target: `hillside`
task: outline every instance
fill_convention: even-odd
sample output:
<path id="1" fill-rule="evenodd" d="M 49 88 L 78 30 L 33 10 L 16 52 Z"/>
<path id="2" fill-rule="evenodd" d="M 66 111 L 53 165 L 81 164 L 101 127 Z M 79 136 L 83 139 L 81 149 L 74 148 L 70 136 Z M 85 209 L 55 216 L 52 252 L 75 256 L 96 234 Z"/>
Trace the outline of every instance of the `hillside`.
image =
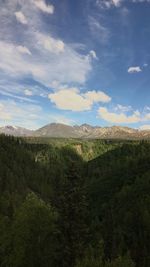
<path id="1" fill-rule="evenodd" d="M 24 139 L 0 135 L 0 221 L 0 266 L 23 267 L 32 266 L 49 267 L 91 267 L 150 267 L 150 261 L 149 255 L 150 247 L 150 199 L 149 195 L 150 187 L 150 143 L 146 141 L 126 141 L 122 142 L 94 140 L 88 141 L 84 140 L 64 139 L 46 139 L 32 138 Z"/>
<path id="2" fill-rule="evenodd" d="M 11 126 L 0 127 L 0 133 L 3 133 L 8 135 L 21 136 L 45 137 L 62 138 L 72 138 L 93 139 L 119 139 L 123 140 L 123 139 L 127 140 L 146 139 L 150 139 L 150 131 L 148 130 L 140 130 L 126 127 L 118 126 L 106 127 L 92 126 L 87 124 L 71 126 L 63 124 L 57 123 L 52 123 L 47 125 L 46 125 L 41 128 L 34 131 L 29 130 L 21 127 Z"/>

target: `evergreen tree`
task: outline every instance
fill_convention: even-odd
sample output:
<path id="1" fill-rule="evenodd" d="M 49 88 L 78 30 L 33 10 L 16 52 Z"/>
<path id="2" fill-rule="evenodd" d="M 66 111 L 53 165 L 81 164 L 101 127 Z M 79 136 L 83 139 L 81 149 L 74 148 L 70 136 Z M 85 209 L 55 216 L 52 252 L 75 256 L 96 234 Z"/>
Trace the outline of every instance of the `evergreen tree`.
<path id="1" fill-rule="evenodd" d="M 85 244 L 87 235 L 87 231 L 88 229 L 86 220 L 87 218 L 87 205 L 85 193 L 85 189 L 84 180 L 81 176 L 77 167 L 75 163 L 71 162 L 66 175 L 64 178 L 64 181 L 62 190 L 62 194 L 60 198 L 60 205 L 59 209 L 60 217 L 60 221 L 61 237 L 61 244 L 62 260 L 59 266 L 68 267 L 73 267 L 77 259 L 81 257 L 84 251 Z"/>

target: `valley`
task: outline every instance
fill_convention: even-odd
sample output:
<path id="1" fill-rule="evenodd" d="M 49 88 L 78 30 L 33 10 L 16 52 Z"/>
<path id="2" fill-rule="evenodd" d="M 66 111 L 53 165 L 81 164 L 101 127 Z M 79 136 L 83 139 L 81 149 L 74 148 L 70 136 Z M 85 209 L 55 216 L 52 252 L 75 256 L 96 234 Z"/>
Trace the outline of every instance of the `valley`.
<path id="1" fill-rule="evenodd" d="M 149 253 L 150 227 L 150 145 L 149 141 L 142 141 L 92 140 L 31 137 L 21 137 L 6 136 L 2 134 L 0 138 L 0 260 L 0 266 L 23 267 L 32 266 L 46 267 L 50 266 L 54 267 L 98 267 L 149 267 L 150 263 Z"/>

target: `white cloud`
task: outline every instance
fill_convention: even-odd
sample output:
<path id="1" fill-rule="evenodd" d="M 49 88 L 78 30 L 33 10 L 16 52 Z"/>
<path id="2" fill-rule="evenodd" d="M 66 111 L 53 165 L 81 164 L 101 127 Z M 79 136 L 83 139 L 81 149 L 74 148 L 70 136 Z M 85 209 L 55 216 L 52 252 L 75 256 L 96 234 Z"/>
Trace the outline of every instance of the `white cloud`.
<path id="1" fill-rule="evenodd" d="M 49 94 L 48 97 L 51 101 L 51 102 L 55 104 L 57 108 L 64 110 L 78 111 L 82 111 L 89 110 L 91 109 L 94 103 L 99 102 L 103 102 L 105 103 L 110 101 L 111 99 L 110 97 L 103 92 L 89 91 L 83 94 L 81 94 L 79 90 L 76 88 L 68 88 L 66 89 L 60 90 L 60 91 Z"/>
<path id="2" fill-rule="evenodd" d="M 143 120 L 144 121 L 149 121 L 150 119 L 150 113 L 145 113 Z"/>
<path id="3" fill-rule="evenodd" d="M 55 53 L 58 54 L 64 52 L 65 46 L 64 42 L 62 40 L 51 38 L 53 37 L 49 36 L 39 33 L 36 33 L 37 40 L 39 44 L 43 46 L 44 48 L 45 49 L 51 52 L 51 53 Z"/>
<path id="4" fill-rule="evenodd" d="M 150 3 L 150 0 L 132 0 L 133 3 L 141 3 L 145 2 Z"/>
<path id="5" fill-rule="evenodd" d="M 17 46 L 17 49 L 20 53 L 25 54 L 31 55 L 31 53 L 29 49 L 27 47 L 23 46 Z"/>
<path id="6" fill-rule="evenodd" d="M 97 20 L 93 17 L 91 16 L 90 15 L 88 19 L 89 25 L 89 29 L 90 27 L 91 32 L 94 36 L 95 37 L 102 43 L 104 43 L 104 44 L 108 42 L 110 36 L 110 32 L 109 32 L 108 28 L 107 28 L 104 26 Z"/>
<path id="7" fill-rule="evenodd" d="M 123 0 L 112 0 L 112 4 L 117 7 L 120 6 L 120 5 L 122 1 Z"/>
<path id="8" fill-rule="evenodd" d="M 99 116 L 106 121 L 112 123 L 119 124 L 123 124 L 121 123 L 126 124 L 137 123 L 141 121 L 141 117 L 139 112 L 137 111 L 133 112 L 133 114 L 131 115 L 127 115 L 123 113 L 117 114 L 119 113 L 110 112 L 106 109 L 108 108 L 100 107 L 98 111 Z"/>
<path id="9" fill-rule="evenodd" d="M 33 129 L 38 127 L 38 122 L 43 114 L 42 109 L 40 106 L 34 104 L 22 103 L 18 103 L 14 101 L 10 100 L 4 100 L 0 102 L 0 124 L 3 125 L 10 124 L 10 122 L 17 126 L 20 126 Z"/>
<path id="10" fill-rule="evenodd" d="M 80 95 L 77 89 L 76 88 L 72 88 L 70 89 L 66 89 L 59 91 L 58 92 L 49 94 L 49 96 L 48 96 L 52 103 L 55 103 L 56 107 L 63 110 L 81 111 L 87 110 L 91 109 L 91 101 L 87 99 Z"/>
<path id="11" fill-rule="evenodd" d="M 122 124 L 126 124 L 142 122 L 146 122 L 150 121 L 150 116 L 149 107 L 145 107 L 141 113 L 137 110 L 138 111 L 133 111 L 132 106 L 126 107 L 125 107 L 121 105 L 117 105 L 115 109 L 113 109 L 117 112 L 108 111 L 108 109 L 103 107 L 100 107 L 98 111 L 99 116 L 103 119 L 111 123 Z M 127 112 L 130 112 L 130 115 L 127 114 Z M 132 115 L 131 112 L 132 110 L 133 112 L 132 111 Z"/>
<path id="12" fill-rule="evenodd" d="M 101 8 L 105 8 L 118 7 L 121 5 L 122 0 L 97 0 L 96 2 L 99 7 Z"/>
<path id="13" fill-rule="evenodd" d="M 138 129 L 143 130 L 150 130 L 150 124 L 146 125 L 139 126 L 141 127 Z"/>
<path id="14" fill-rule="evenodd" d="M 18 95 L 16 95 L 13 93 L 5 92 L 0 90 L 0 94 L 4 96 L 7 96 L 15 99 L 20 100 L 24 102 L 37 103 L 37 101 L 36 100 L 32 100 L 28 98 Z"/>
<path id="15" fill-rule="evenodd" d="M 32 130 L 37 129 L 51 122 L 61 123 L 69 125 L 73 124 L 75 122 L 71 119 L 66 117 L 59 114 L 47 114 L 43 111 L 42 107 L 36 104 L 26 103 L 20 103 L 15 101 L 9 100 L 1 100 L 0 103 L 0 125 L 2 126 L 7 125 L 11 125 L 20 126 Z"/>
<path id="16" fill-rule="evenodd" d="M 92 102 L 100 102 L 107 103 L 111 101 L 111 97 L 104 93 L 105 92 L 99 91 L 89 91 L 83 95 Z"/>
<path id="17" fill-rule="evenodd" d="M 20 100 L 29 102 L 33 103 L 37 103 L 37 101 L 32 98 L 33 99 L 24 96 L 24 93 L 26 89 L 29 89 L 31 91 L 34 96 L 38 96 L 42 95 L 43 97 L 47 97 L 47 93 L 48 94 L 44 87 L 43 87 L 39 85 L 30 85 L 30 89 L 26 84 L 21 83 L 21 84 L 16 81 L 6 81 L 5 79 L 3 80 L 0 79 L 0 94 L 6 96 Z"/>
<path id="18" fill-rule="evenodd" d="M 38 9 L 35 5 L 35 0 L 29 0 L 25 1 L 17 0 L 8 0 L 3 2 L 0 11 L 0 40 L 4 40 L 0 42 L 0 80 L 6 79 L 5 82 L 24 79 L 24 80 L 28 77 L 38 82 L 47 87 L 50 87 L 53 81 L 57 80 L 59 84 L 76 84 L 80 85 L 84 84 L 87 80 L 88 75 L 92 69 L 92 61 L 88 54 L 84 56 L 83 50 L 77 48 L 75 44 L 70 44 L 66 43 L 58 37 L 52 35 L 48 27 L 45 28 L 45 22 L 40 14 Z M 25 18 L 24 23 L 28 23 L 29 27 L 19 31 L 20 36 L 19 39 L 19 44 L 17 44 L 18 40 L 18 32 L 16 31 L 15 22 L 11 17 L 16 13 L 18 18 L 23 17 L 19 14 L 23 14 Z"/>
<path id="19" fill-rule="evenodd" d="M 140 66 L 132 66 L 134 67 L 129 67 L 128 69 L 128 73 L 135 73 L 142 72 L 142 70 Z"/>
<path id="20" fill-rule="evenodd" d="M 32 96 L 33 94 L 33 92 L 31 90 L 27 89 L 25 89 L 24 92 L 25 95 L 28 96 Z"/>
<path id="21" fill-rule="evenodd" d="M 144 111 L 150 111 L 150 107 L 149 106 L 145 106 L 144 109 Z"/>
<path id="22" fill-rule="evenodd" d="M 20 11 L 16 12 L 15 13 L 16 18 L 20 23 L 24 24 L 27 24 L 28 23 L 27 19 L 24 14 Z"/>
<path id="23" fill-rule="evenodd" d="M 113 109 L 116 111 L 118 111 L 127 112 L 132 110 L 132 107 L 130 106 L 124 106 L 119 104 Z"/>
<path id="24" fill-rule="evenodd" d="M 2 120 L 6 121 L 11 120 L 12 117 L 10 113 L 5 110 L 5 107 L 3 103 L 0 103 L 0 120 Z"/>
<path id="25" fill-rule="evenodd" d="M 94 59 L 98 60 L 98 58 L 95 51 L 93 50 L 92 49 L 89 53 L 89 57 L 90 56 Z"/>
<path id="26" fill-rule="evenodd" d="M 62 48 L 55 46 L 57 53 L 54 53 L 50 51 L 46 52 L 38 43 L 37 45 L 36 39 L 34 42 L 34 34 L 33 37 L 33 44 L 32 44 L 34 51 L 36 48 L 36 53 L 31 55 L 30 57 L 23 57 L 23 54 L 19 52 L 14 44 L 9 42 L 0 41 L 0 69 L 4 72 L 7 77 L 11 77 L 31 76 L 37 81 L 42 83 L 48 87 L 55 79 L 60 83 L 70 83 L 75 82 L 81 84 L 86 81 L 87 75 L 92 68 L 91 61 L 87 56 L 81 55 L 67 45 L 63 53 L 58 53 Z M 53 37 L 53 42 L 55 45 L 55 40 Z"/>
<path id="27" fill-rule="evenodd" d="M 37 8 L 42 11 L 46 13 L 53 14 L 54 12 L 54 6 L 49 4 L 47 5 L 44 0 L 34 0 L 34 3 Z"/>

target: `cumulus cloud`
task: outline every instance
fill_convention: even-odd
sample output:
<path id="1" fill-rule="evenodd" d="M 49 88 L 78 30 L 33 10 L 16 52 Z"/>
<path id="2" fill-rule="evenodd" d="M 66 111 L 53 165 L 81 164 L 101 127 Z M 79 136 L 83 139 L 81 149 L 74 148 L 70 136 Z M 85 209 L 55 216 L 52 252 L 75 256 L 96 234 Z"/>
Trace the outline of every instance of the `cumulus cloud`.
<path id="1" fill-rule="evenodd" d="M 54 6 L 49 4 L 47 5 L 44 0 L 34 0 L 34 3 L 37 8 L 43 12 L 51 14 L 55 13 L 54 12 Z"/>
<path id="2" fill-rule="evenodd" d="M 17 11 L 19 12 L 15 12 L 16 19 L 21 23 L 24 24 L 28 24 L 27 18 L 25 16 L 21 11 Z"/>
<path id="3" fill-rule="evenodd" d="M 99 91 L 89 91 L 83 95 L 92 102 L 100 102 L 107 103 L 111 101 L 111 97 L 104 93 L 105 92 Z"/>
<path id="4" fill-rule="evenodd" d="M 150 130 L 150 124 L 146 125 L 143 125 L 138 128 L 141 130 Z"/>
<path id="5" fill-rule="evenodd" d="M 103 92 L 89 91 L 83 94 L 76 88 L 69 88 L 61 90 L 60 91 L 49 94 L 48 97 L 51 101 L 51 102 L 55 104 L 57 108 L 64 110 L 78 111 L 82 111 L 89 110 L 91 109 L 94 103 L 102 102 L 106 103 L 110 101 L 111 99 L 110 97 Z"/>
<path id="6" fill-rule="evenodd" d="M 91 109 L 91 105 L 92 105 L 91 101 L 88 99 L 79 94 L 78 90 L 75 88 L 71 88 L 73 89 L 66 89 L 53 93 L 49 94 L 49 96 L 48 96 L 52 103 L 55 103 L 56 107 L 62 110 L 82 111 L 83 111 Z"/>
<path id="7" fill-rule="evenodd" d="M 141 121 L 141 117 L 139 112 L 137 111 L 133 112 L 133 114 L 131 115 L 127 115 L 123 113 L 118 113 L 120 114 L 113 112 L 109 112 L 107 108 L 103 107 L 100 107 L 98 111 L 99 116 L 106 121 L 112 123 L 119 124 L 123 124 L 121 123 L 126 124 L 137 123 Z"/>
<path id="8" fill-rule="evenodd" d="M 129 67 L 128 69 L 128 73 L 137 73 L 142 72 L 142 70 L 140 66 L 132 66 L 134 67 Z"/>

